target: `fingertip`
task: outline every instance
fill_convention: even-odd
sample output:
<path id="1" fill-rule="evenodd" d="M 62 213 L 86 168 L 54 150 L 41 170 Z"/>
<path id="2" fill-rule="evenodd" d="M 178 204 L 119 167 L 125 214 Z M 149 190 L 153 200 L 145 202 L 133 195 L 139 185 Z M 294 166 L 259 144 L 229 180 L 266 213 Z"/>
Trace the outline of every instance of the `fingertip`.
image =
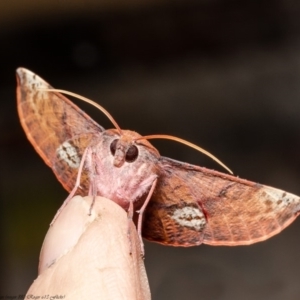
<path id="1" fill-rule="evenodd" d="M 101 293 L 105 299 L 150 299 L 150 291 L 143 260 L 141 256 L 140 243 L 134 224 L 129 222 L 126 212 L 114 202 L 104 198 L 96 197 L 91 216 L 89 212 L 93 198 L 76 196 L 70 201 L 50 228 L 44 241 L 40 257 L 39 276 L 35 283 L 40 289 L 43 278 L 47 278 L 47 290 L 52 287 L 57 290 L 57 285 L 61 286 L 61 280 L 65 280 L 62 293 L 67 293 L 75 290 L 84 297 Z M 128 236 L 128 226 L 130 226 L 130 236 Z M 49 287 L 49 278 L 52 279 Z"/>

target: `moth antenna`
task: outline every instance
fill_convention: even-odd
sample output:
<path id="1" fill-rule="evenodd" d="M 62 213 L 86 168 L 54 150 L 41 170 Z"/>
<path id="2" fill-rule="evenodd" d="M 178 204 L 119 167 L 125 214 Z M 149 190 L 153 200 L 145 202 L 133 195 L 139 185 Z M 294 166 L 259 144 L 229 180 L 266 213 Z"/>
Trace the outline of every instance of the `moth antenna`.
<path id="1" fill-rule="evenodd" d="M 209 152 L 202 148 L 190 142 L 180 138 L 174 136 L 166 135 L 150 135 L 146 136 L 143 136 L 136 139 L 134 140 L 138 141 L 136 140 L 147 139 L 145 140 L 154 139 L 166 139 L 175 141 L 183 144 L 195 149 L 196 150 L 206 155 L 215 161 L 224 168 L 230 173 L 233 174 L 233 172 L 223 163 L 217 158 Z"/>
<path id="2" fill-rule="evenodd" d="M 119 131 L 120 135 L 122 134 L 122 130 L 121 129 L 117 123 L 111 115 L 104 107 L 97 103 L 93 101 L 92 100 L 80 95 L 69 91 L 58 89 L 46 89 L 42 88 L 44 89 L 39 89 L 39 90 L 52 92 L 56 92 L 68 95 L 76 98 L 92 105 L 97 108 L 106 115 L 107 118 L 111 121 L 115 128 Z"/>

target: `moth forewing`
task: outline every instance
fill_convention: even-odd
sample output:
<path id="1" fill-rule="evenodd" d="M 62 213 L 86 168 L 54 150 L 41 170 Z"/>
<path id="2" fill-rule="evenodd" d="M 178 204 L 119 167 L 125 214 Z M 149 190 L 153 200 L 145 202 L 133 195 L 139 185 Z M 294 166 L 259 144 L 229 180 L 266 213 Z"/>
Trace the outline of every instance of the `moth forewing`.
<path id="1" fill-rule="evenodd" d="M 144 237 L 167 245 L 186 246 L 192 246 L 203 243 L 213 245 L 226 245 L 231 246 L 246 245 L 265 240 L 270 237 L 280 232 L 290 224 L 299 215 L 300 207 L 300 197 L 272 187 L 266 186 L 215 171 L 172 160 L 163 156 L 160 161 L 165 171 L 159 180 L 157 190 L 149 204 L 145 213 L 143 232 Z M 157 221 L 161 217 L 165 222 Z M 176 234 L 180 231 L 185 234 Z"/>
<path id="2" fill-rule="evenodd" d="M 94 121 L 90 117 L 64 96 L 58 93 L 43 91 L 46 89 L 52 88 L 48 83 L 38 76 L 27 69 L 19 68 L 17 71 L 17 104 L 20 121 L 28 139 L 47 165 L 50 166 L 58 179 L 67 191 L 71 192 L 74 187 L 78 171 L 79 162 L 84 151 L 96 135 L 104 129 Z M 77 192 L 83 195 L 87 195 L 85 190 L 88 186 L 87 181 L 87 175 L 84 170 L 82 177 L 81 184 L 83 188 Z"/>

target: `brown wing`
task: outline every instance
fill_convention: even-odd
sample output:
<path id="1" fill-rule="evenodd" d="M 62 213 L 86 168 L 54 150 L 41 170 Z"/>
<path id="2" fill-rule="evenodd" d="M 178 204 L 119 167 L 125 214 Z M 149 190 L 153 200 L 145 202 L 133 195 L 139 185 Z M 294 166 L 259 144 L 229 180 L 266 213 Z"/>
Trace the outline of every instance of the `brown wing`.
<path id="1" fill-rule="evenodd" d="M 18 80 L 17 92 L 18 112 L 22 126 L 29 140 L 48 166 L 50 166 L 58 179 L 62 184 L 66 190 L 70 191 L 74 188 L 80 162 L 83 152 L 93 138 L 104 129 L 64 96 L 58 93 L 43 91 L 41 89 L 48 89 L 52 88 L 48 83 L 30 71 L 20 67 L 17 71 L 17 82 Z M 88 189 L 88 175 L 83 173 L 81 179 L 82 193 L 87 195 Z"/>
<path id="2" fill-rule="evenodd" d="M 286 227 L 298 216 L 300 208 L 300 198 L 292 194 L 267 186 L 262 185 L 222 173 L 162 157 L 160 161 L 162 170 L 156 190 L 148 205 L 143 218 L 143 237 L 152 241 L 175 246 L 193 246 L 203 243 L 213 245 L 247 245 L 264 240 L 278 233 Z"/>

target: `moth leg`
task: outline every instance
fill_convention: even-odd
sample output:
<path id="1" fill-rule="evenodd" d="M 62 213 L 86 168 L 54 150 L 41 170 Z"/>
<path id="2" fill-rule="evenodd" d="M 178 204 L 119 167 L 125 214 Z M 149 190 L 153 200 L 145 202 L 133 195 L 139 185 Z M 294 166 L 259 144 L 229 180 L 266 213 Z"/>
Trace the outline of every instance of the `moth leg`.
<path id="1" fill-rule="evenodd" d="M 96 155 L 93 151 L 92 156 L 92 163 L 94 163 L 93 167 L 91 168 L 92 172 L 91 177 L 89 191 L 89 196 L 92 196 L 92 202 L 89 211 L 89 216 L 91 215 L 92 209 L 94 205 L 96 196 L 97 196 L 96 182 L 95 179 L 96 168 L 97 166 L 95 156 Z"/>
<path id="2" fill-rule="evenodd" d="M 59 215 L 64 208 L 73 197 L 75 194 L 77 190 L 80 185 L 80 181 L 83 168 L 89 148 L 86 148 L 84 151 L 78 170 L 78 174 L 77 176 L 75 185 L 71 192 L 62 205 L 58 210 L 51 223 L 50 222 L 50 226 L 52 226 Z"/>
<path id="3" fill-rule="evenodd" d="M 92 196 L 92 186 L 90 183 L 89 188 L 88 196 Z"/>
<path id="4" fill-rule="evenodd" d="M 141 253 L 144 258 L 144 245 L 142 237 L 142 224 L 143 214 L 151 198 L 156 186 L 157 182 L 157 177 L 156 177 L 153 182 L 149 192 L 145 201 L 142 206 L 138 212 L 139 213 L 137 230 L 141 246 Z"/>
<path id="5" fill-rule="evenodd" d="M 127 211 L 128 225 L 127 234 L 129 241 L 129 245 L 130 251 L 129 249 L 130 256 L 132 253 L 132 248 L 131 231 L 131 222 L 133 218 L 134 209 L 133 204 L 133 203 L 131 200 L 129 203 L 128 213 Z"/>

